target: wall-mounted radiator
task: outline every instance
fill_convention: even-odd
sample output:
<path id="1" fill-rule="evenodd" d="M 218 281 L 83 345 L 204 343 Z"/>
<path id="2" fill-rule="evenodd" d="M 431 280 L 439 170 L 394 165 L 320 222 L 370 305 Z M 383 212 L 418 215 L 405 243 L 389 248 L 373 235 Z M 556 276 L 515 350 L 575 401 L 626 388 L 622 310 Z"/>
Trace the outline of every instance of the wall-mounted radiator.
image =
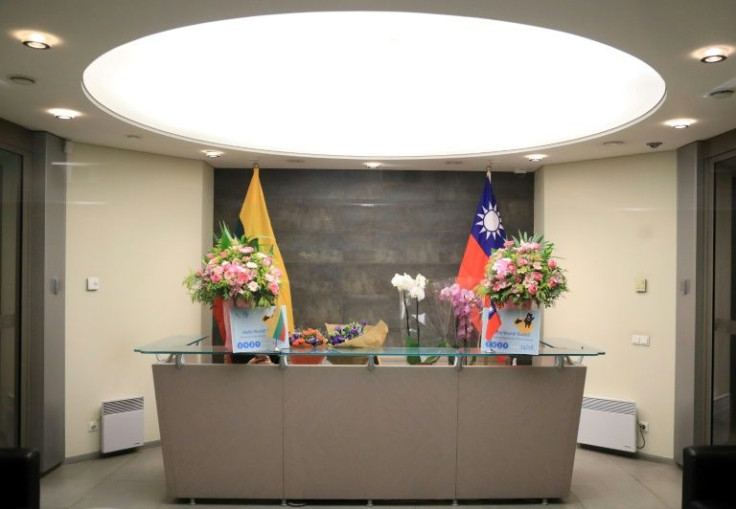
<path id="1" fill-rule="evenodd" d="M 107 453 L 137 447 L 143 445 L 144 429 L 144 415 L 143 410 L 144 398 L 142 396 L 132 398 L 106 401 L 102 402 L 101 435 L 101 453 Z"/>
<path id="2" fill-rule="evenodd" d="M 582 408 L 578 436 L 578 443 L 588 445 L 619 450 L 629 452 L 636 452 L 636 403 L 631 401 L 607 399 L 592 397 L 583 397 Z"/>

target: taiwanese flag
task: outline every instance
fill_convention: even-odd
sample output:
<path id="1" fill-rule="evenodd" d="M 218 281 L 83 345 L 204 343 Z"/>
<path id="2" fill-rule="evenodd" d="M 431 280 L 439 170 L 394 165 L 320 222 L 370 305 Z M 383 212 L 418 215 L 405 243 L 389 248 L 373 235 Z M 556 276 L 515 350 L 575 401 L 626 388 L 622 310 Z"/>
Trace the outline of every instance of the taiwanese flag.
<path id="1" fill-rule="evenodd" d="M 457 283 L 463 288 L 473 290 L 485 276 L 485 268 L 492 251 L 502 247 L 506 239 L 503 224 L 492 189 L 490 172 L 487 172 L 483 190 L 472 224 L 464 255 L 458 272 Z M 500 325 L 500 319 L 491 302 L 490 304 L 491 313 L 486 334 L 488 338 L 492 337 Z M 473 317 L 473 322 L 477 330 L 481 332 L 480 314 L 476 312 Z"/>

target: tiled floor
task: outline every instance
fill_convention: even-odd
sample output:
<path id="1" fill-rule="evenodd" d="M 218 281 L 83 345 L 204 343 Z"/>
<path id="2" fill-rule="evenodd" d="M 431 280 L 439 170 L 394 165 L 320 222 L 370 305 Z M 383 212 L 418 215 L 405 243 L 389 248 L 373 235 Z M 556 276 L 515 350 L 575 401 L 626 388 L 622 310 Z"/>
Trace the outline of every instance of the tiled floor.
<path id="1" fill-rule="evenodd" d="M 186 501 L 177 502 L 166 497 L 164 477 L 160 447 L 149 447 L 127 454 L 63 465 L 41 479 L 41 503 L 43 509 L 108 509 L 182 509 L 187 506 Z M 676 509 L 680 507 L 681 484 L 681 470 L 676 465 L 631 458 L 608 453 L 578 448 L 576 455 L 571 494 L 564 500 L 551 502 L 551 506 L 575 509 Z M 486 507 L 502 508 L 540 507 L 539 503 L 529 504 L 522 502 L 511 504 L 484 505 L 461 503 L 479 509 Z M 260 506 L 225 503 L 216 505 L 196 504 L 200 509 L 220 509 L 256 508 Z M 280 507 L 279 502 L 259 507 L 274 509 Z M 426 504 L 434 509 L 441 509 L 444 505 Z M 402 509 L 413 509 L 412 504 L 398 506 Z M 377 507 L 388 508 L 386 504 L 375 502 Z M 357 502 L 352 508 L 365 507 Z M 329 505 L 333 509 L 340 506 Z"/>

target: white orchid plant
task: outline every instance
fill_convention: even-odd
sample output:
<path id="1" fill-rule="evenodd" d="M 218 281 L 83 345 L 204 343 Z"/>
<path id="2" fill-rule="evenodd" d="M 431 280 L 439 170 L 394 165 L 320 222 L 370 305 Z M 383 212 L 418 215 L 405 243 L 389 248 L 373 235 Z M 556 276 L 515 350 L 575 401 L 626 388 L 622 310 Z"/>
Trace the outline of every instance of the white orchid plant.
<path id="1" fill-rule="evenodd" d="M 427 281 L 426 277 L 420 274 L 413 278 L 409 275 L 405 273 L 403 275 L 396 273 L 391 281 L 392 285 L 399 291 L 403 308 L 403 312 L 406 322 L 406 329 L 407 337 L 411 338 L 411 333 L 409 311 L 409 299 L 415 299 L 416 313 L 415 317 L 417 334 L 416 343 L 418 347 L 420 343 L 420 325 L 419 302 L 424 300 Z"/>

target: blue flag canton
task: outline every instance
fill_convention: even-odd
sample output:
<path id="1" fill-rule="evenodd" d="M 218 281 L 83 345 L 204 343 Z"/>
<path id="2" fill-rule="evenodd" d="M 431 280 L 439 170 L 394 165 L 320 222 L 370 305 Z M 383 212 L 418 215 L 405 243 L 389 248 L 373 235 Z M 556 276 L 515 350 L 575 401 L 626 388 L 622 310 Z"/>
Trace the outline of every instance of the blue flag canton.
<path id="1" fill-rule="evenodd" d="M 471 233 L 484 251 L 486 255 L 490 256 L 492 250 L 502 247 L 506 238 L 505 231 L 502 220 L 492 189 L 490 180 L 486 179 L 484 190 L 476 212 L 476 216 L 471 229 Z"/>

